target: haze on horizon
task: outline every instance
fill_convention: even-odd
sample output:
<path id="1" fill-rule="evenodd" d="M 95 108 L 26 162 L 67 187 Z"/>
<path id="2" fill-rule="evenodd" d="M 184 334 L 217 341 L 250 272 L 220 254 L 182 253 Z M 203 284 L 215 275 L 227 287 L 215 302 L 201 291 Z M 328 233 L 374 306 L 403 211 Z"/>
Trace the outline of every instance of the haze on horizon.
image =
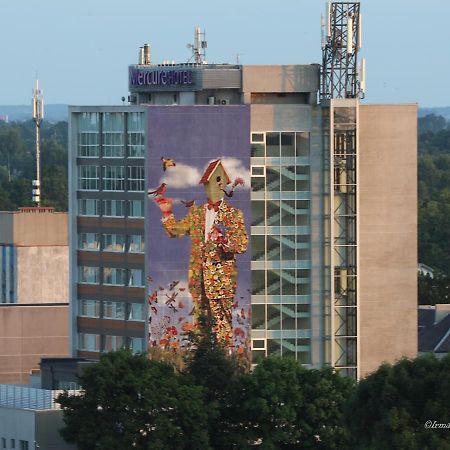
<path id="1" fill-rule="evenodd" d="M 106 0 L 63 2 L 59 0 L 17 0 L 2 4 L 4 22 L 0 30 L 2 69 L 0 73 L 0 105 L 29 105 L 36 75 L 40 81 L 47 104 L 59 103 L 76 105 L 121 104 L 121 97 L 128 94 L 127 66 L 137 62 L 139 47 L 148 42 L 152 49 L 152 62 L 159 63 L 166 59 L 184 63 L 190 58 L 190 50 L 185 46 L 193 41 L 194 26 L 205 28 L 208 43 L 207 60 L 212 63 L 235 63 L 238 54 L 241 64 L 308 64 L 321 62 L 321 15 L 325 10 L 325 0 L 282 0 L 276 8 L 270 0 L 229 0 L 224 4 L 203 0 L 161 2 Z M 425 3 L 405 0 L 361 0 L 363 23 L 362 55 L 367 59 L 367 91 L 365 101 L 369 103 L 419 103 L 420 107 L 450 106 L 450 92 L 445 83 L 450 77 L 450 61 L 446 47 L 450 37 L 448 22 L 450 4 L 449 0 L 429 0 Z"/>

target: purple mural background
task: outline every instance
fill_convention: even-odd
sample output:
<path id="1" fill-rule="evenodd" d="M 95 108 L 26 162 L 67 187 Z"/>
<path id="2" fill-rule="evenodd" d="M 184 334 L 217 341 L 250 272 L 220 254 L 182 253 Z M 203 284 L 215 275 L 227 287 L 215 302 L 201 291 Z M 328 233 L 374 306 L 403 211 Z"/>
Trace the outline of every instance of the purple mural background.
<path id="1" fill-rule="evenodd" d="M 233 197 L 224 199 L 227 203 L 243 212 L 247 234 L 250 240 L 250 113 L 248 106 L 156 106 L 148 108 L 147 159 L 147 189 L 154 190 L 164 182 L 168 187 L 163 197 L 174 199 L 173 213 L 178 221 L 188 213 L 188 209 L 182 202 L 195 201 L 196 205 L 202 205 L 207 202 L 204 186 L 198 183 L 210 161 L 220 159 L 231 180 L 242 178 L 245 185 L 236 187 Z M 191 240 L 189 236 L 170 238 L 162 226 L 160 209 L 150 195 L 147 200 L 146 223 L 146 258 L 149 310 L 149 349 L 157 347 L 167 349 L 183 348 L 187 344 L 186 335 L 192 325 L 192 300 L 188 286 L 188 269 L 191 252 Z M 236 293 L 233 305 L 233 342 L 235 350 L 240 353 L 249 351 L 251 273 L 250 269 L 251 249 L 249 242 L 247 252 L 236 255 L 238 275 Z M 161 158 L 174 159 L 175 166 L 169 166 L 164 172 Z"/>

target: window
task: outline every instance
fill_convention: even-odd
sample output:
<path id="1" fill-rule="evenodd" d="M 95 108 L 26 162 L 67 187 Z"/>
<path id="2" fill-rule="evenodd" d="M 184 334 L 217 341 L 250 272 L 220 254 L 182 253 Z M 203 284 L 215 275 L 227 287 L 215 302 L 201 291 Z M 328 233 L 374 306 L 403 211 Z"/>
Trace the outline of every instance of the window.
<path id="1" fill-rule="evenodd" d="M 29 450 L 29 446 L 28 441 L 22 440 L 19 441 L 20 446 L 20 450 Z"/>
<path id="2" fill-rule="evenodd" d="M 123 200 L 104 200 L 103 203 L 103 216 L 108 217 L 124 217 L 125 215 L 125 211 L 124 209 L 125 205 L 125 201 Z"/>
<path id="3" fill-rule="evenodd" d="M 144 216 L 144 201 L 142 200 L 133 200 L 129 201 L 129 217 L 136 217 L 143 218 Z"/>
<path id="4" fill-rule="evenodd" d="M 144 321 L 144 305 L 141 303 L 130 303 L 129 306 L 128 320 L 133 321 Z"/>
<path id="5" fill-rule="evenodd" d="M 103 237 L 103 251 L 114 252 L 124 252 L 125 250 L 125 239 L 124 235 L 118 234 L 104 234 Z"/>
<path id="6" fill-rule="evenodd" d="M 97 334 L 79 333 L 78 338 L 78 346 L 79 350 L 98 352 L 100 351 L 100 335 Z"/>
<path id="7" fill-rule="evenodd" d="M 2 438 L 2 449 L 6 449 L 6 438 Z"/>
<path id="8" fill-rule="evenodd" d="M 118 285 L 122 286 L 126 284 L 126 269 L 116 268 L 109 268 L 105 267 L 103 270 L 103 284 L 108 285 Z"/>
<path id="9" fill-rule="evenodd" d="M 118 350 L 124 347 L 125 342 L 125 338 L 122 336 L 113 336 L 105 335 L 105 341 L 104 350 L 105 352 L 114 351 Z"/>
<path id="10" fill-rule="evenodd" d="M 144 287 L 144 279 L 143 272 L 145 272 L 141 269 L 131 269 L 130 271 L 129 286 L 138 287 Z"/>
<path id="11" fill-rule="evenodd" d="M 124 166 L 103 166 L 103 190 L 110 191 L 123 191 L 125 186 L 125 170 Z"/>
<path id="12" fill-rule="evenodd" d="M 79 309 L 78 314 L 79 316 L 88 317 L 94 317 L 99 318 L 100 316 L 100 301 L 96 300 L 91 300 L 82 299 L 78 300 Z"/>
<path id="13" fill-rule="evenodd" d="M 100 280 L 100 271 L 99 267 L 79 266 L 78 269 L 78 283 L 98 284 Z"/>
<path id="14" fill-rule="evenodd" d="M 11 449 L 15 449 L 15 439 L 11 439 Z"/>
<path id="15" fill-rule="evenodd" d="M 130 350 L 134 353 L 141 353 L 145 351 L 144 344 L 144 339 L 142 338 L 133 337 L 131 338 L 130 339 L 130 345 L 129 343 Z"/>
<path id="16" fill-rule="evenodd" d="M 144 192 L 144 166 L 128 166 L 128 191 Z"/>
<path id="17" fill-rule="evenodd" d="M 83 216 L 98 216 L 99 214 L 99 200 L 95 199 L 78 199 L 78 215 Z"/>
<path id="18" fill-rule="evenodd" d="M 99 157 L 99 113 L 85 113 L 87 112 L 79 114 L 78 125 L 79 132 L 78 135 L 78 156 L 83 157 Z"/>
<path id="19" fill-rule="evenodd" d="M 104 301 L 103 304 L 103 318 L 120 320 L 124 320 L 125 318 L 125 303 L 121 302 Z"/>
<path id="20" fill-rule="evenodd" d="M 123 113 L 103 113 L 103 127 L 102 131 L 103 141 L 103 157 L 124 157 L 124 117 Z"/>
<path id="21" fill-rule="evenodd" d="M 144 251 L 144 237 L 140 235 L 130 235 L 129 238 L 129 252 L 132 253 L 143 253 Z"/>
<path id="22" fill-rule="evenodd" d="M 99 167 L 94 165 L 79 165 L 78 168 L 78 190 L 99 190 Z"/>
<path id="23" fill-rule="evenodd" d="M 127 133 L 128 155 L 130 157 L 139 158 L 143 158 L 145 149 L 144 144 L 144 113 L 128 113 L 127 118 Z"/>
<path id="24" fill-rule="evenodd" d="M 95 251 L 99 251 L 100 247 L 100 235 L 96 233 L 79 233 L 78 236 L 78 249 L 82 250 Z"/>

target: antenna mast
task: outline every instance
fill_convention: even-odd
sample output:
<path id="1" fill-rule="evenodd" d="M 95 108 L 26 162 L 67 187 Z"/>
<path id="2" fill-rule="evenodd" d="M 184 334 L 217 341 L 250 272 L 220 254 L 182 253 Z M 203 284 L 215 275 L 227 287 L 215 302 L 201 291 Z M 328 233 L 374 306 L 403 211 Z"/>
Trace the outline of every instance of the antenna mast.
<path id="1" fill-rule="evenodd" d="M 322 42 L 323 58 L 321 88 L 320 96 L 321 100 L 337 98 L 364 98 L 364 89 L 365 80 L 361 80 L 361 75 L 358 69 L 358 53 L 361 46 L 361 19 L 359 2 L 328 2 L 326 24 L 322 23 L 322 28 L 324 35 Z"/>
<path id="2" fill-rule="evenodd" d="M 36 178 L 33 182 L 32 197 L 32 201 L 36 203 L 36 206 L 40 207 L 40 187 L 41 183 L 40 164 L 40 128 L 44 115 L 44 110 L 43 91 L 39 88 L 38 79 L 35 83 L 35 87 L 33 90 L 32 106 L 33 112 L 33 119 L 36 125 Z"/>
<path id="3" fill-rule="evenodd" d="M 206 64 L 206 50 L 207 46 L 206 35 L 205 31 L 201 31 L 200 27 L 196 27 L 195 29 L 194 44 L 188 44 L 187 47 L 192 49 L 193 53 L 190 61 L 193 57 L 196 64 Z"/>

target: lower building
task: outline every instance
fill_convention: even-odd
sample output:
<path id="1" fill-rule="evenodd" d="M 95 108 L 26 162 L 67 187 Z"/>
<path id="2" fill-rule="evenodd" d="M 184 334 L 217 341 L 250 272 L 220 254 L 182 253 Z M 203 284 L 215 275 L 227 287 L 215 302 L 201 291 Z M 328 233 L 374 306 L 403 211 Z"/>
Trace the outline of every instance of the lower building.
<path id="1" fill-rule="evenodd" d="M 59 432 L 63 425 L 63 412 L 55 401 L 61 391 L 56 391 L 0 384 L 0 449 L 32 450 L 75 450 L 77 446 L 69 445 L 62 439 Z"/>

